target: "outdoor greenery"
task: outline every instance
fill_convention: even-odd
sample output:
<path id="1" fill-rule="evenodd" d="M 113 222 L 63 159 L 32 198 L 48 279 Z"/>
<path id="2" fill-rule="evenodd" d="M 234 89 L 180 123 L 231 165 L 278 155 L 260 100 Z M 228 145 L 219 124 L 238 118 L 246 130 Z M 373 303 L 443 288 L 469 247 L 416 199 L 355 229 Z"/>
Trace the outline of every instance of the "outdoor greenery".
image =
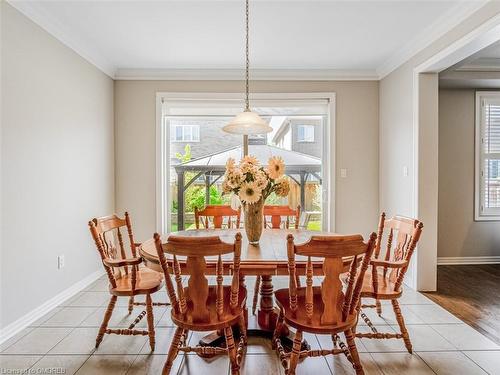
<path id="1" fill-rule="evenodd" d="M 194 208 L 202 209 L 205 205 L 205 185 L 193 184 L 185 191 L 185 212 L 194 212 Z M 215 184 L 210 187 L 210 199 L 209 204 L 226 204 L 229 198 L 224 199 L 221 193 Z M 190 161 L 192 157 L 190 144 L 185 144 L 184 153 L 176 153 L 175 156 L 182 164 Z M 192 172 L 185 172 L 185 180 L 189 181 L 197 175 Z M 173 202 L 172 211 L 177 213 L 178 207 L 178 202 L 174 200 Z"/>
<path id="2" fill-rule="evenodd" d="M 193 212 L 195 207 L 202 210 L 205 205 L 205 186 L 195 185 L 187 189 L 185 197 L 186 203 L 186 212 Z M 209 204 L 213 204 L 218 205 L 223 203 L 221 193 L 217 190 L 216 186 L 212 185 L 209 190 L 210 194 L 210 200 Z"/>

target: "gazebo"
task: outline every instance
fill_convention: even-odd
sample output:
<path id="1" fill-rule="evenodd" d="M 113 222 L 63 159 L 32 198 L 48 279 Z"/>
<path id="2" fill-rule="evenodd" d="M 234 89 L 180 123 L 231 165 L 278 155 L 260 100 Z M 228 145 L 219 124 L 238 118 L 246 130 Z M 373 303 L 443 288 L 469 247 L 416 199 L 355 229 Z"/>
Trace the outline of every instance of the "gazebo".
<path id="1" fill-rule="evenodd" d="M 205 201 L 208 205 L 210 197 L 210 187 L 218 181 L 225 173 L 225 165 L 228 159 L 232 158 L 239 162 L 243 154 L 243 147 L 239 146 L 227 150 L 183 163 L 174 166 L 177 176 L 178 190 L 177 188 L 178 208 L 177 212 L 178 230 L 184 230 L 184 197 L 186 189 L 190 186 L 198 179 L 203 176 L 205 183 Z M 294 151 L 287 150 L 277 147 L 269 145 L 249 145 L 249 154 L 254 156 L 259 160 L 262 165 L 266 165 L 269 158 L 273 156 L 278 156 L 283 159 L 286 166 L 285 174 L 295 181 L 300 187 L 300 199 L 301 207 L 305 207 L 305 185 L 308 180 L 317 180 L 321 185 L 321 162 L 320 158 Z M 185 181 L 185 172 L 194 172 L 195 174 L 189 181 Z"/>

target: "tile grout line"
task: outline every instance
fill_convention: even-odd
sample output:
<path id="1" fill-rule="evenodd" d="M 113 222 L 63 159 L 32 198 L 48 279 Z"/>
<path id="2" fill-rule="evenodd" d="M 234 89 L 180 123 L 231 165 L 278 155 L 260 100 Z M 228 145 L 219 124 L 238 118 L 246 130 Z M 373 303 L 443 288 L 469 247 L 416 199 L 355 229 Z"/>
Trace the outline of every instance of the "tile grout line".
<path id="1" fill-rule="evenodd" d="M 451 342 L 447 339 L 433 327 L 431 326 L 433 325 L 429 325 L 430 328 L 440 336 L 446 341 L 451 344 L 451 345 L 457 349 L 457 351 L 461 351 L 460 350 L 453 342 Z M 464 322 L 463 324 L 465 324 Z"/>
<path id="2" fill-rule="evenodd" d="M 326 356 L 324 356 L 324 359 L 330 372 L 330 374 L 334 374 L 333 368 L 330 365 L 329 361 L 328 361 Z M 313 334 L 319 347 L 323 350 L 323 346 L 322 346 L 317 334 Z M 279 357 L 277 357 L 280 368 L 282 368 L 281 362 L 279 361 Z M 277 355 L 276 351 L 274 349 L 275 354 Z M 333 340 L 332 342 L 332 347 L 333 345 Z"/>
<path id="3" fill-rule="evenodd" d="M 46 356 L 53 349 L 58 345 L 67 337 L 79 327 L 76 327 L 67 326 L 65 327 L 60 327 L 70 329 L 71 327 L 71 330 L 54 345 L 48 350 L 45 354 L 41 355 L 41 358 L 35 362 L 32 366 L 30 366 L 28 370 L 32 368 L 32 367 Z M 38 326 L 37 328 L 33 329 L 33 330 L 41 328 L 46 329 L 55 328 L 57 327 L 44 327 Z M 87 316 L 87 317 L 82 320 L 82 322 L 89 317 L 91 313 Z M 94 349 L 93 349 L 92 353 L 96 350 Z M 33 332 L 34 331 L 30 331 L 29 333 Z"/>
<path id="4" fill-rule="evenodd" d="M 77 374 L 80 370 L 91 357 L 92 355 L 91 353 L 87 358 L 81 365 L 74 373 L 75 374 Z"/>
<path id="5" fill-rule="evenodd" d="M 371 352 L 367 352 L 375 365 L 380 372 L 380 373 L 385 374 L 385 373 L 379 364 L 372 355 L 372 353 Z"/>
<path id="6" fill-rule="evenodd" d="M 42 355 L 40 359 L 39 359 L 32 365 L 28 368 L 28 370 L 32 368 L 40 361 L 47 356 L 47 352 L 48 353 L 58 345 L 67 337 L 77 328 L 75 327 L 65 327 L 68 328 L 72 328 L 71 331 L 67 332 L 69 333 L 63 337 L 54 345 L 44 354 Z M 54 328 L 52 327 L 47 327 L 50 328 Z M 39 326 L 38 328 L 40 328 Z"/>
<path id="7" fill-rule="evenodd" d="M 30 333 L 35 329 L 32 327 L 27 327 L 24 329 L 30 329 L 30 331 L 24 334 L 12 343 L 6 347 L 1 351 L 0 350 L 0 355 L 4 355 L 2 353 L 4 352 L 13 345 L 15 344 Z"/>
<path id="8" fill-rule="evenodd" d="M 490 374 L 486 369 L 485 369 L 478 363 L 472 358 L 468 356 L 466 352 L 462 351 L 461 351 L 463 355 L 464 355 L 475 364 L 485 372 L 485 373 Z"/>
<path id="9" fill-rule="evenodd" d="M 415 352 L 415 355 L 422 360 L 425 365 L 435 374 L 437 374 L 437 372 L 426 362 L 424 358 L 423 359 L 420 355 L 419 356 L 417 352 Z"/>

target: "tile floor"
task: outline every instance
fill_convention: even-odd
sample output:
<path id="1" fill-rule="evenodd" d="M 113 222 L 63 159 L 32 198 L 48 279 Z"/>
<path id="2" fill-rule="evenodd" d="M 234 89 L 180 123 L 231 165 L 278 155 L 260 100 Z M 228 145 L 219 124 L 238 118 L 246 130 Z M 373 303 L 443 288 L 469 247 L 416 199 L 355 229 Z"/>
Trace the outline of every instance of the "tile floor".
<path id="1" fill-rule="evenodd" d="M 79 293 L 15 336 L 0 345 L 0 374 L 43 373 L 56 369 L 58 374 L 160 374 L 174 329 L 168 307 L 154 308 L 157 341 L 155 354 L 150 352 L 146 337 L 116 336 L 106 336 L 98 350 L 94 350 L 95 338 L 109 297 L 106 279 L 101 278 L 84 291 Z M 419 293 L 406 287 L 401 303 L 413 344 L 415 354 L 408 354 L 401 340 L 356 340 L 366 374 L 500 374 L 500 347 Z M 250 338 L 246 356 L 242 368 L 242 374 L 283 374 L 283 370 L 271 348 L 270 342 L 264 339 Z M 229 374 L 228 360 L 223 356 L 207 361 L 192 354 L 178 356 L 174 365 L 176 374 Z M 323 358 L 309 358 L 298 365 L 298 374 L 354 374 L 352 367 L 343 356 L 329 357 Z M 382 318 L 378 317 L 371 309 L 365 311 L 380 331 L 393 331 L 397 326 L 391 307 L 384 302 Z M 130 317 L 127 313 L 127 298 L 120 298 L 110 324 L 114 327 L 126 327 L 142 309 L 138 306 Z M 331 342 L 328 336 L 306 334 L 306 339 L 315 348 L 331 348 Z M 166 301 L 166 292 L 156 293 L 155 301 Z M 191 333 L 190 343 L 196 343 L 200 337 L 200 333 Z M 277 278 L 275 285 L 286 286 L 287 278 Z M 363 331 L 369 328 L 360 324 L 358 330 Z M 253 285 L 253 280 L 249 278 L 246 285 Z M 145 326 L 145 318 L 138 326 Z M 251 292 L 248 301 L 252 301 Z"/>

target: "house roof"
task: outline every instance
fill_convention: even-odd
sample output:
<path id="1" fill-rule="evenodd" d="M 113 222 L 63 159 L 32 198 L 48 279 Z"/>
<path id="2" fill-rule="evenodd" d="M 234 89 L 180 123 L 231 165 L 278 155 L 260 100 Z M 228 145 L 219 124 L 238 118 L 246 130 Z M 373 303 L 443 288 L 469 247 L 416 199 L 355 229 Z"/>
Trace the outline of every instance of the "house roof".
<path id="1" fill-rule="evenodd" d="M 262 165 L 267 165 L 268 159 L 274 156 L 278 156 L 282 158 L 285 164 L 287 173 L 312 172 L 321 172 L 321 159 L 313 156 L 293 151 L 283 149 L 270 145 L 249 145 L 249 154 L 256 157 Z M 221 172 L 225 172 L 225 165 L 228 159 L 232 158 L 238 161 L 242 157 L 243 153 L 242 146 L 238 146 L 227 150 L 183 163 L 174 167 L 178 172 L 187 170 Z"/>

